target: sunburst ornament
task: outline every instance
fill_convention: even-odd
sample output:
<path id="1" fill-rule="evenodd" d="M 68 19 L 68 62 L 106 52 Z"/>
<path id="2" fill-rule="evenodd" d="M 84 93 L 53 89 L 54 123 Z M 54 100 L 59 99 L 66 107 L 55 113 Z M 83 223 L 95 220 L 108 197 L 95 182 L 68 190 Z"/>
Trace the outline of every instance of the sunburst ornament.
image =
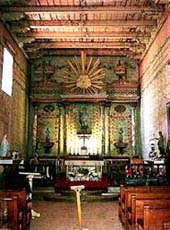
<path id="1" fill-rule="evenodd" d="M 86 57 L 86 53 L 83 51 L 81 51 L 81 58 L 79 59 L 75 56 L 72 61 L 68 60 L 66 60 L 67 64 L 69 68 L 65 71 L 66 75 L 64 78 L 64 87 L 70 91 L 71 93 L 80 94 L 94 94 L 99 93 L 99 92 L 104 86 L 104 82 L 101 80 L 104 78 L 105 74 L 102 68 L 99 67 L 100 63 L 99 57 L 96 61 L 93 61 L 93 57 L 89 57 L 89 58 Z"/>

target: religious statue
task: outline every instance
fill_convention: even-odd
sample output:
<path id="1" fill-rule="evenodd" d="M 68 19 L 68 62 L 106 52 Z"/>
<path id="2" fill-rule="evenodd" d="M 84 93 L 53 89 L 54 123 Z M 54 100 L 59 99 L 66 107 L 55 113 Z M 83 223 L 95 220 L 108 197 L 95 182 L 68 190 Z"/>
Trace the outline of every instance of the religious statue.
<path id="1" fill-rule="evenodd" d="M 169 185 L 170 183 L 170 135 L 169 133 L 167 142 L 166 147 L 166 156 L 165 160 L 166 170 L 166 175 L 168 182 Z"/>
<path id="2" fill-rule="evenodd" d="M 169 159 L 170 155 L 170 134 L 168 137 L 166 148 L 166 155 Z"/>
<path id="3" fill-rule="evenodd" d="M 89 114 L 86 107 L 83 107 L 81 111 L 79 113 L 79 122 L 82 130 L 83 129 L 87 129 L 88 128 L 89 120 Z"/>
<path id="4" fill-rule="evenodd" d="M 123 141 L 123 135 L 124 131 L 122 127 L 121 126 L 118 132 L 118 138 L 117 142 L 114 143 L 114 144 L 118 151 L 118 154 L 122 155 L 123 154 L 124 154 L 126 147 L 127 149 L 128 143 Z"/>
<path id="5" fill-rule="evenodd" d="M 51 132 L 49 127 L 48 126 L 45 130 L 45 142 L 43 142 L 43 146 L 45 149 L 45 153 L 49 153 L 50 152 L 52 147 L 53 147 L 54 143 L 55 142 L 52 142 L 51 136 Z"/>
<path id="6" fill-rule="evenodd" d="M 157 151 L 156 153 L 154 143 L 151 143 L 151 151 L 149 153 L 149 158 L 154 159 L 158 158 L 157 157 Z"/>
<path id="7" fill-rule="evenodd" d="M 165 149 L 165 139 L 162 133 L 162 131 L 159 131 L 159 133 L 158 144 L 157 142 L 158 146 L 160 157 L 165 157 L 166 154 Z"/>
<path id="8" fill-rule="evenodd" d="M 124 132 L 122 128 L 120 128 L 119 131 L 118 141 L 119 143 L 123 143 L 123 132 Z"/>
<path id="9" fill-rule="evenodd" d="M 50 135 L 50 129 L 47 127 L 45 131 L 45 136 L 46 142 L 50 142 L 50 137 L 51 133 Z"/>
<path id="10" fill-rule="evenodd" d="M 9 144 L 7 138 L 7 134 L 5 134 L 2 140 L 0 148 L 0 156 L 3 157 L 7 156 L 7 154 L 9 150 Z"/>

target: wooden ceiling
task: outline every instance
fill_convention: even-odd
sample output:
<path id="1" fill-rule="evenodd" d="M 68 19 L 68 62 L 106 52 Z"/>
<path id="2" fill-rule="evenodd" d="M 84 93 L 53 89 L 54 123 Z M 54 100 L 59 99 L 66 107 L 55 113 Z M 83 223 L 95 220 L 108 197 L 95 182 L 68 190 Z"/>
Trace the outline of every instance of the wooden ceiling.
<path id="1" fill-rule="evenodd" d="M 149 46 L 164 20 L 169 10 L 169 0 L 0 0 L 0 19 L 6 24 L 18 43 L 28 57 L 32 59 L 45 55 L 75 55 L 80 54 L 80 50 L 85 50 L 87 54 L 94 55 L 101 55 L 126 56 L 131 58 L 140 60 Z"/>

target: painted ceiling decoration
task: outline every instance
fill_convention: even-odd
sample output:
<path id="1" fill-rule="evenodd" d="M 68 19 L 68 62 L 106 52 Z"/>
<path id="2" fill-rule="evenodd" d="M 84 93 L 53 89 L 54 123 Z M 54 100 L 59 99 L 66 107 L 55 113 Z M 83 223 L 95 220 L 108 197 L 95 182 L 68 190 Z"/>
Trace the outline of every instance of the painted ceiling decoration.
<path id="1" fill-rule="evenodd" d="M 70 68 L 66 71 L 65 69 L 66 74 L 64 78 L 64 84 L 65 88 L 69 89 L 71 93 L 86 94 L 94 94 L 99 93 L 99 91 L 103 88 L 104 84 L 102 80 L 104 78 L 105 74 L 102 68 L 100 68 L 100 59 L 98 58 L 94 61 L 93 57 L 87 57 L 85 52 L 81 50 L 81 58 L 79 59 L 75 56 L 72 61 L 68 60 L 67 61 L 68 67 Z"/>
<path id="2" fill-rule="evenodd" d="M 101 55 L 122 56 L 137 60 L 140 60 L 147 50 L 151 43 L 157 31 L 160 27 L 169 10 L 170 3 L 169 0 L 107 0 L 103 1 L 99 0 L 68 0 L 66 1 L 60 0 L 3 0 L 0 3 L 0 19 L 6 24 L 21 48 L 30 59 L 35 59 L 38 57 L 50 55 L 68 55 L 72 56 L 79 55 L 80 50 L 85 50 L 87 55 Z"/>

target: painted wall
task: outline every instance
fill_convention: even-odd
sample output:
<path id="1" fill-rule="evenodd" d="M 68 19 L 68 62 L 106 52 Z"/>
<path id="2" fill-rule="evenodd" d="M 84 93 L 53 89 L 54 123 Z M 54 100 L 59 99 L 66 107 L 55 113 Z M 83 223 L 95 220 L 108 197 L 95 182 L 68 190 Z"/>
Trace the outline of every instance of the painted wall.
<path id="1" fill-rule="evenodd" d="M 77 125 L 78 115 L 73 117 L 74 109 L 79 110 L 77 104 L 73 104 L 68 110 L 61 109 L 60 104 L 62 100 L 61 95 L 66 93 L 63 87 L 65 73 L 69 70 L 66 60 L 74 61 L 74 57 L 43 57 L 37 60 L 32 64 L 30 76 L 28 76 L 27 60 L 18 46 L 8 32 L 1 23 L 0 28 L 2 32 L 0 35 L 0 79 L 2 75 L 2 64 L 3 46 L 7 46 L 12 52 L 14 56 L 14 68 L 13 91 L 12 97 L 7 96 L 3 91 L 0 91 L 0 139 L 2 140 L 4 134 L 7 133 L 10 146 L 10 151 L 19 151 L 24 157 L 33 155 L 38 144 L 39 155 L 44 154 L 44 147 L 43 145 L 46 141 L 46 137 L 48 134 L 53 145 L 51 148 L 51 154 L 55 155 L 59 152 L 63 154 L 68 153 L 73 143 L 77 137 Z M 128 155 L 133 154 L 132 144 L 133 140 L 132 123 L 132 113 L 131 102 L 136 103 L 138 99 L 137 89 L 138 83 L 138 67 L 137 62 L 124 57 L 100 57 L 101 62 L 100 67 L 104 70 L 105 76 L 103 80 L 105 87 L 101 90 L 108 95 L 109 100 L 114 101 L 120 101 L 125 104 L 126 112 L 119 112 L 115 110 L 117 103 L 112 103 L 109 116 L 107 111 L 104 112 L 106 119 L 103 124 L 101 121 L 101 110 L 100 106 L 89 105 L 89 109 L 93 123 L 91 139 L 98 141 L 93 141 L 97 147 L 89 151 L 95 151 L 95 154 L 102 153 L 103 144 L 102 141 L 102 126 L 105 125 L 106 134 L 107 138 L 105 138 L 106 154 L 116 155 L 116 149 L 114 144 L 118 138 L 118 131 L 121 126 L 124 130 L 124 141 L 129 143 L 127 150 Z M 31 108 L 28 112 L 28 93 L 27 89 L 28 81 L 27 77 L 32 78 L 31 87 L 31 92 L 32 103 Z M 125 73 L 123 76 L 117 75 L 115 69 L 119 64 L 125 67 Z M 35 103 L 38 106 L 35 114 L 34 107 Z M 28 115 L 30 120 L 29 129 L 28 128 Z M 52 112 L 50 105 L 55 108 Z M 65 131 L 64 127 L 66 124 L 68 128 Z M 95 62 L 98 57 L 94 57 Z M 72 143 L 68 147 L 69 141 Z M 49 133 L 46 132 L 49 127 Z M 94 99 L 98 98 L 97 94 Z M 128 105 L 127 98 L 130 103 Z M 108 145 L 110 139 L 110 147 Z M 39 147 L 39 141 L 41 144 Z M 27 148 L 27 142 L 29 147 Z"/>
<path id="2" fill-rule="evenodd" d="M 90 114 L 91 121 L 88 133 L 91 132 L 89 137 L 86 141 L 88 148 L 89 154 L 96 154 L 117 155 L 118 151 L 114 144 L 118 141 L 118 133 L 121 126 L 124 132 L 123 134 L 124 142 L 128 143 L 125 153 L 126 155 L 139 154 L 134 145 L 138 141 L 136 137 L 137 134 L 135 122 L 138 120 L 136 112 L 133 108 L 132 104 L 137 104 L 139 96 L 138 91 L 139 76 L 138 75 L 138 62 L 125 57 L 110 57 L 108 56 L 92 57 L 91 65 L 88 65 L 90 58 L 89 56 L 86 57 L 85 68 L 92 68 L 99 57 L 100 65 L 96 68 L 102 68 L 104 73 L 103 84 L 99 92 L 91 93 L 77 93 L 68 87 L 70 78 L 76 79 L 81 74 L 82 65 L 80 56 L 75 57 L 71 56 L 46 56 L 36 60 L 32 64 L 31 96 L 33 104 L 33 111 L 36 110 L 38 114 L 33 113 L 34 124 L 33 135 L 33 149 L 29 152 L 31 157 L 35 149 L 41 156 L 45 154 L 45 131 L 49 126 L 51 138 L 50 142 L 54 143 L 47 155 L 52 155 L 79 154 L 83 141 L 80 135 L 80 127 L 77 126 L 79 117 L 78 113 L 84 105 L 83 100 Z M 120 111 L 115 109 L 119 101 L 126 111 Z M 54 109 L 53 111 L 46 111 L 46 108 L 52 105 Z M 76 75 L 68 63 L 72 63 L 72 67 L 79 73 Z M 117 70 L 116 66 L 123 67 L 125 71 L 121 74 L 122 69 Z M 100 102 L 103 97 L 105 102 L 102 108 Z M 78 86 L 76 80 L 72 82 L 74 87 Z M 40 143 L 36 149 L 37 145 L 37 138 Z M 110 105 L 106 105 L 108 100 Z"/>
<path id="3" fill-rule="evenodd" d="M 141 95 L 141 126 L 143 155 L 146 159 L 150 150 L 150 143 L 154 141 L 157 150 L 157 144 L 158 132 L 161 130 L 166 140 L 168 136 L 167 113 L 166 108 L 167 104 L 170 100 L 170 67 L 169 63 L 170 59 L 170 14 L 168 16 L 153 42 L 148 51 L 145 55 L 140 65 L 140 73 Z"/>
<path id="4" fill-rule="evenodd" d="M 27 133 L 28 127 L 28 106 L 27 83 L 27 61 L 25 57 L 20 49 L 16 43 L 12 38 L 1 22 L 0 23 L 0 32 L 1 30 L 0 37 L 0 142 L 2 139 L 4 134 L 7 133 L 8 137 L 8 141 L 10 146 L 10 151 L 19 151 L 24 157 L 26 154 L 26 148 L 28 132 Z M 14 69 L 13 84 L 13 88 L 12 97 L 9 96 L 1 90 L 2 71 L 3 55 L 3 47 L 7 47 L 13 54 L 14 58 Z"/>
<path id="5" fill-rule="evenodd" d="M 32 78 L 31 87 L 31 97 L 36 101 L 41 100 L 55 100 L 60 99 L 60 94 L 68 94 L 69 88 L 65 87 L 65 83 L 67 79 L 64 79 L 65 76 L 69 76 L 74 79 L 76 76 L 76 74 L 71 72 L 71 70 L 67 62 L 71 62 L 76 69 L 76 60 L 79 60 L 78 64 L 81 73 L 81 64 L 80 56 L 75 57 L 73 56 L 59 56 L 53 57 L 47 56 L 41 58 L 34 61 L 33 66 Z M 126 99 L 128 93 L 124 91 L 131 86 L 130 84 L 137 88 L 138 80 L 139 82 L 138 68 L 137 61 L 132 60 L 128 58 L 122 57 L 116 57 L 102 56 L 98 57 L 94 56 L 90 69 L 99 57 L 100 64 L 97 68 L 102 68 L 104 74 L 104 78 L 101 80 L 104 84 L 103 88 L 100 92 L 109 94 L 112 98 L 112 89 L 120 95 L 117 96 L 121 98 L 121 94 L 125 94 Z M 121 82 L 120 81 L 120 75 L 116 73 L 116 67 L 120 64 L 125 68 L 125 72 L 121 78 L 123 78 Z M 115 91 L 115 87 L 112 85 L 121 83 L 121 89 Z M 88 62 L 91 57 L 87 56 L 87 60 L 86 67 Z M 133 90 L 132 88 L 128 91 L 132 92 Z M 137 95 L 136 94 L 136 90 L 133 96 Z"/>
<path id="6" fill-rule="evenodd" d="M 131 156 L 134 155 L 138 155 L 138 151 L 136 148 L 136 142 L 137 128 L 135 124 L 137 117 L 137 112 L 136 104 L 121 103 L 109 103 L 85 102 L 68 102 L 64 103 L 60 102 L 61 103 L 35 103 L 34 110 L 33 141 L 33 149 L 32 153 L 36 152 L 40 156 L 52 156 L 75 155 L 83 155 L 82 151 L 82 147 L 86 145 L 87 149 L 86 155 L 99 155 L 114 156 L 119 154 L 119 148 L 117 148 L 116 143 L 120 143 L 120 129 L 122 129 L 122 138 L 121 143 L 126 144 L 122 154 Z M 85 122 L 82 126 L 81 113 L 86 114 L 85 118 Z"/>

